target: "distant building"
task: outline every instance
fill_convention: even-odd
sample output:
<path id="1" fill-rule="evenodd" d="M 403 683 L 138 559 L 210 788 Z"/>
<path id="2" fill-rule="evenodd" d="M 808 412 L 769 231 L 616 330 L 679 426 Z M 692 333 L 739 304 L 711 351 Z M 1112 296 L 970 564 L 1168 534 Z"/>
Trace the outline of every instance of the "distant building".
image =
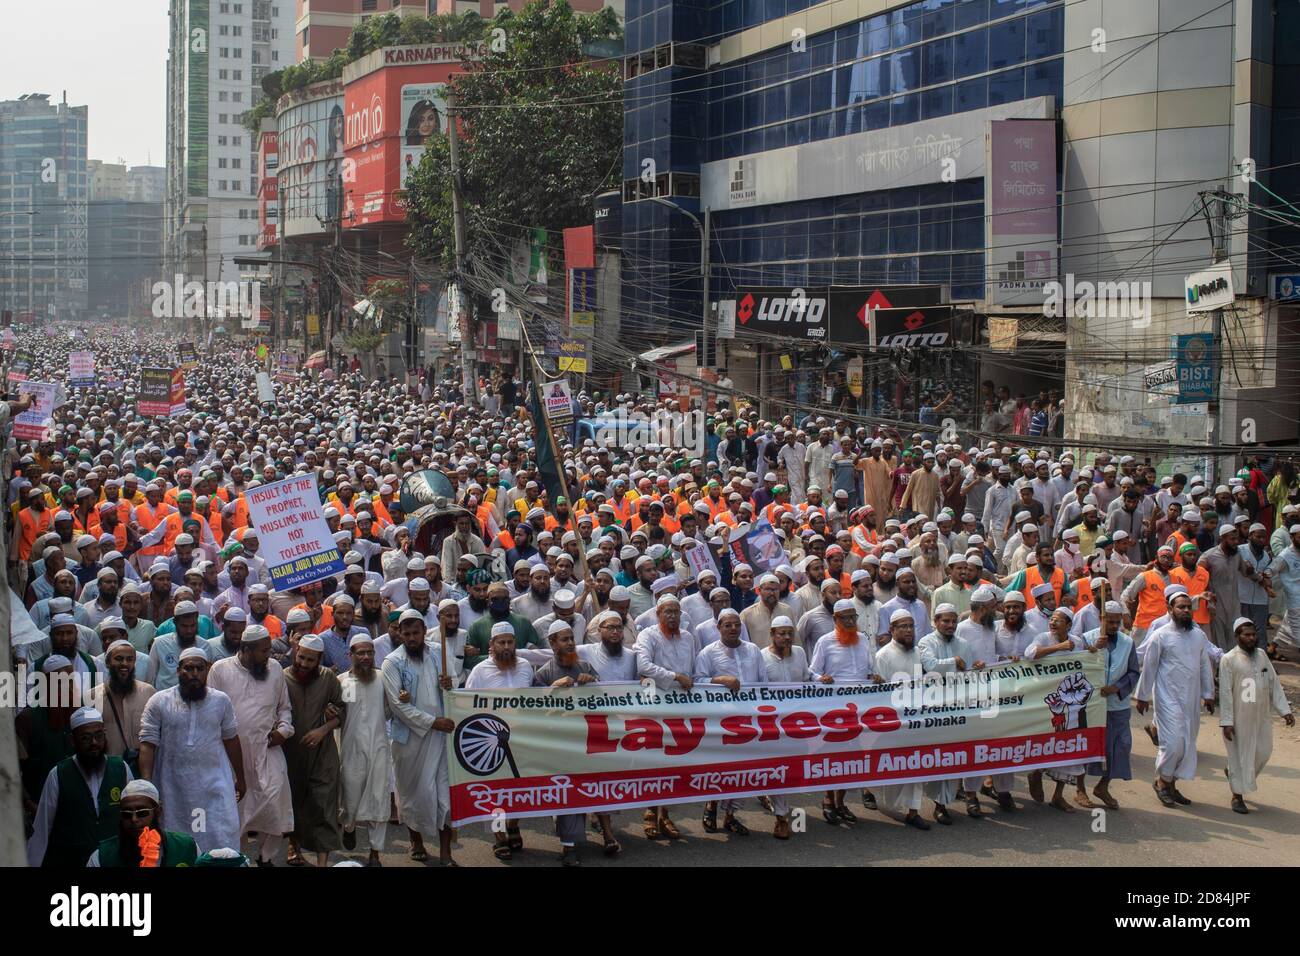
<path id="1" fill-rule="evenodd" d="M 34 93 L 0 104 L 0 310 L 72 318 L 81 317 L 87 309 L 88 196 L 87 149 L 87 107 L 51 104 L 48 94 Z"/>
<path id="2" fill-rule="evenodd" d="M 130 167 L 92 160 L 88 163 L 90 176 L 88 295 L 89 313 L 96 317 L 125 318 L 135 313 L 131 305 L 149 301 L 151 282 L 166 276 L 163 249 L 165 168 L 145 166 Z"/>

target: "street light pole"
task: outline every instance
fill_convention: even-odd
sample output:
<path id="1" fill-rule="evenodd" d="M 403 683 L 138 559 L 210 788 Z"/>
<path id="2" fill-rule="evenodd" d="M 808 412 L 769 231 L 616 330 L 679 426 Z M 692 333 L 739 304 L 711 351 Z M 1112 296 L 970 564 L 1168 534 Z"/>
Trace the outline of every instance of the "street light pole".
<path id="1" fill-rule="evenodd" d="M 679 205 L 663 197 L 653 196 L 649 200 L 682 213 L 694 224 L 700 236 L 701 249 L 700 256 L 700 271 L 702 286 L 702 310 L 701 343 L 703 347 L 703 354 L 697 356 L 697 363 L 701 368 L 705 364 L 704 360 L 712 353 L 716 353 L 716 339 L 710 349 L 710 333 L 711 315 L 709 299 L 709 271 L 710 267 L 709 246 L 710 212 L 707 208 L 703 210 L 703 221 L 693 213 Z M 716 354 L 713 355 L 716 364 Z"/>

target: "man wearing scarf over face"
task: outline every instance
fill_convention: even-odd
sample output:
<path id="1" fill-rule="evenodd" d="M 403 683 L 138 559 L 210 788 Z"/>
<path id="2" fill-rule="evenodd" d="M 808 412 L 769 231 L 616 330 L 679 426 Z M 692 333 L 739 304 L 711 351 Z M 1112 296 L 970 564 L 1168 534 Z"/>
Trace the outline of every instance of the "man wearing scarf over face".
<path id="1" fill-rule="evenodd" d="M 333 731 L 341 725 L 344 709 L 341 686 L 333 670 L 322 665 L 325 649 L 322 637 L 313 634 L 301 638 L 294 652 L 292 665 L 285 674 L 292 714 L 291 722 L 297 733 L 283 744 L 292 796 L 294 824 L 287 861 L 291 865 L 303 865 L 302 849 L 316 852 L 318 868 L 327 865 L 329 852 L 340 848 L 338 821 L 340 761 Z"/>
<path id="2" fill-rule="evenodd" d="M 839 599 L 833 606 L 833 629 L 817 638 L 809 665 L 813 680 L 823 683 L 856 684 L 879 682 L 874 663 L 875 657 L 872 641 L 863 639 L 857 628 L 857 610 L 852 599 Z M 857 823 L 857 817 L 844 805 L 845 790 L 826 791 L 823 796 L 822 813 L 827 822 L 833 825 Z"/>
<path id="3" fill-rule="evenodd" d="M 465 648 L 465 669 L 467 673 L 487 658 L 494 628 L 499 623 L 510 624 L 517 648 L 540 646 L 542 642 L 529 619 L 523 615 L 512 612 L 509 591 L 504 582 L 495 582 L 488 586 L 487 613 L 474 622 L 469 628 Z"/>

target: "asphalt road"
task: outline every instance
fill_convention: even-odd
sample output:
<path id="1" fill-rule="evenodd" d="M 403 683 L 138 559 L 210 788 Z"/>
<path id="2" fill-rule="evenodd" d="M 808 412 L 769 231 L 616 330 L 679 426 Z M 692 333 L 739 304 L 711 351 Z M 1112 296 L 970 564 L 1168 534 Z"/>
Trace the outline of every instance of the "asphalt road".
<path id="1" fill-rule="evenodd" d="M 860 817 L 856 826 L 831 827 L 820 816 L 818 794 L 792 796 L 792 806 L 805 810 L 806 826 L 783 843 L 771 837 L 772 818 L 752 799 L 738 815 L 752 833 L 744 837 L 703 832 L 698 804 L 681 806 L 671 813 L 683 836 L 679 841 L 648 841 L 641 832 L 641 810 L 625 811 L 615 817 L 615 829 L 624 851 L 614 859 L 603 858 L 596 834 L 582 851 L 583 866 L 762 866 L 776 861 L 784 865 L 995 866 L 1237 866 L 1294 865 L 1300 855 L 1300 733 L 1274 720 L 1274 752 L 1256 794 L 1246 798 L 1252 812 L 1244 816 L 1230 811 L 1222 740 L 1216 716 L 1202 715 L 1197 778 L 1179 785 L 1192 804 L 1174 809 L 1162 808 L 1152 791 L 1154 747 L 1140 728 L 1148 721 L 1134 713 L 1133 781 L 1114 781 L 1111 794 L 1122 804 L 1120 810 L 1064 812 L 1030 800 L 1021 774 L 1015 797 L 1019 810 L 1005 813 L 983 797 L 984 818 L 970 820 L 962 807 L 952 806 L 954 825 L 919 832 L 883 814 L 865 811 L 854 793 L 848 806 Z M 453 856 L 461 866 L 557 866 L 559 849 L 551 818 L 521 821 L 525 848 L 506 863 L 492 856 L 492 836 L 484 823 L 460 829 Z M 381 858 L 384 866 L 436 866 L 436 846 L 427 865 L 411 862 L 405 829 L 390 825 L 388 846 Z M 1278 669 L 1293 707 L 1300 713 L 1300 666 L 1280 663 Z M 364 833 L 359 833 L 358 849 L 331 858 L 366 861 Z M 927 799 L 921 812 L 928 816 L 934 806 Z"/>

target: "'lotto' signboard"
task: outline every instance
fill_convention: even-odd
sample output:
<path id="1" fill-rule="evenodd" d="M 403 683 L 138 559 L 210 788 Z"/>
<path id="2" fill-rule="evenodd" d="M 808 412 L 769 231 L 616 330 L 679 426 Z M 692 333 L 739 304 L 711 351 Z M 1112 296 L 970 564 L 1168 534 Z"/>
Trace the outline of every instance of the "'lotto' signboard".
<path id="1" fill-rule="evenodd" d="M 455 47 L 439 47 L 446 59 L 434 62 L 433 55 L 391 59 L 374 56 L 375 67 L 347 82 L 344 95 L 345 126 L 344 203 L 345 224 L 353 227 L 406 220 L 405 188 L 410 175 L 418 165 L 428 145 L 447 133 L 447 110 L 444 89 L 451 75 L 464 70 L 463 61 L 454 57 Z M 382 53 L 408 49 L 392 48 Z"/>

